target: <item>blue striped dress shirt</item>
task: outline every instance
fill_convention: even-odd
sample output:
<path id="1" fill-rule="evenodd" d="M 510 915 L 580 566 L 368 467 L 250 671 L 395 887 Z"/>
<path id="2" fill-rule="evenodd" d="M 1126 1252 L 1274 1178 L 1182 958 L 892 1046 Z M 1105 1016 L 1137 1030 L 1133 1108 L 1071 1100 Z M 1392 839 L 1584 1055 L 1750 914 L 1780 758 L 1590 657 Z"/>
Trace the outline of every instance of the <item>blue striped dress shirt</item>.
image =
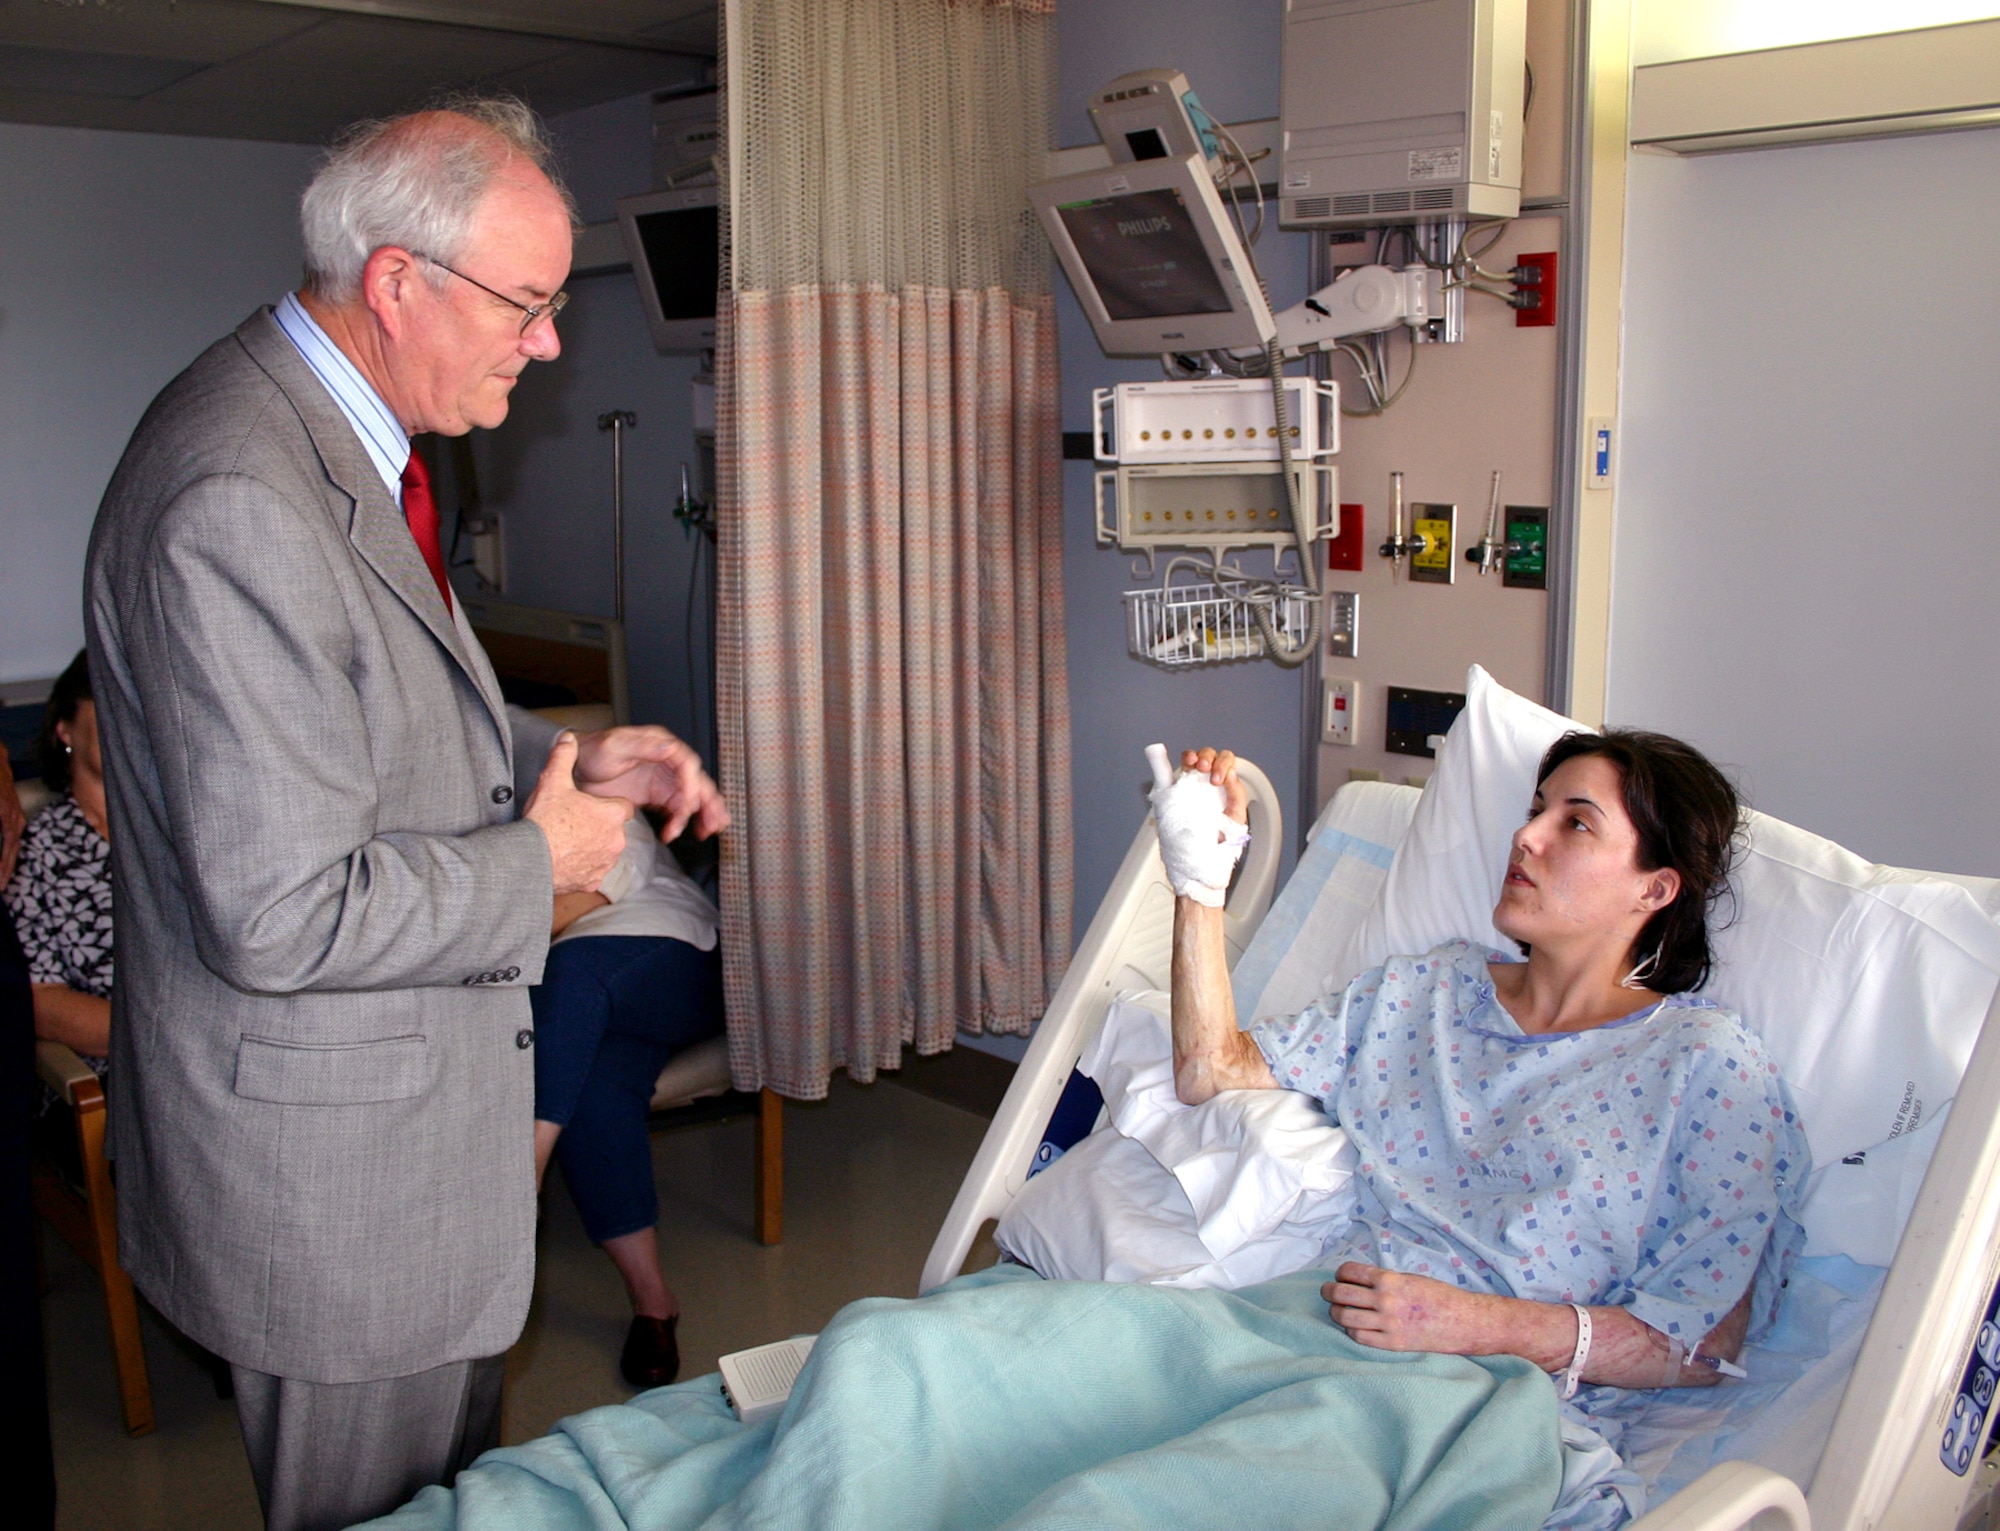
<path id="1" fill-rule="evenodd" d="M 377 392 L 300 303 L 296 293 L 287 293 L 273 309 L 276 322 L 327 390 L 360 439 L 399 510 L 402 504 L 401 478 L 412 451 L 409 437 Z"/>

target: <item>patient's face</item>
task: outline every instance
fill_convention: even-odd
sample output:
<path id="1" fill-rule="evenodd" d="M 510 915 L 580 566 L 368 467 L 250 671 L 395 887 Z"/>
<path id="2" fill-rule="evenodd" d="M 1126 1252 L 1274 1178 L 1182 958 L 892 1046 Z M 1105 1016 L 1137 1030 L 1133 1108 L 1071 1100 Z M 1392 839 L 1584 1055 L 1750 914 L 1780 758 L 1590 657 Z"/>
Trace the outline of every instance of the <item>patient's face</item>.
<path id="1" fill-rule="evenodd" d="M 1580 940 L 1617 936 L 1629 943 L 1659 904 L 1662 878 L 1674 880 L 1666 898 L 1679 888 L 1673 873 L 1641 871 L 1637 865 L 1638 835 L 1624 807 L 1622 770 L 1601 756 L 1585 755 L 1564 762 L 1538 788 L 1526 823 L 1514 834 L 1509 867 L 1494 914 L 1495 927 L 1511 938 L 1533 946 L 1568 944 Z"/>

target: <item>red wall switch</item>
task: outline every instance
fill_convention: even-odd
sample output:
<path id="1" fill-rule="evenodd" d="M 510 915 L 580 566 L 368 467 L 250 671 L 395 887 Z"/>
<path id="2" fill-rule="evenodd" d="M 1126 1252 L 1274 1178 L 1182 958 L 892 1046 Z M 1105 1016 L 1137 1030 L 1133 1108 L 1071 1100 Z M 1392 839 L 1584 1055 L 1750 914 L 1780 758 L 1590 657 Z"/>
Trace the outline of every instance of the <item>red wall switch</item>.
<path id="1" fill-rule="evenodd" d="M 1342 504 L 1339 508 L 1339 533 L 1329 541 L 1329 569 L 1360 572 L 1364 567 L 1365 516 L 1364 507 L 1359 504 Z"/>
<path id="2" fill-rule="evenodd" d="M 1516 327 L 1542 327 L 1555 325 L 1557 292 L 1557 251 L 1517 255 L 1513 274 L 1516 287 L 1516 300 L 1526 306 L 1516 307 Z M 1539 280 L 1528 274 L 1539 271 Z M 1539 301 L 1529 298 L 1532 293 Z"/>

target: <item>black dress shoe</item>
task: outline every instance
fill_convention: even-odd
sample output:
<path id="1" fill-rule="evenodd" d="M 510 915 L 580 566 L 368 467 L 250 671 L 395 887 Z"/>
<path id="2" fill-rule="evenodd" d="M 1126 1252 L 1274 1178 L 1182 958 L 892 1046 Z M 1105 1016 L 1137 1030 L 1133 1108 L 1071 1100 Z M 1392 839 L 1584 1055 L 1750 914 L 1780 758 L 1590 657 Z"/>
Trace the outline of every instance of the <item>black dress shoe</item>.
<path id="1" fill-rule="evenodd" d="M 665 1319 L 634 1315 L 621 1355 L 620 1368 L 624 1379 L 632 1386 L 643 1389 L 664 1386 L 675 1381 L 680 1363 L 676 1335 L 678 1315 Z"/>

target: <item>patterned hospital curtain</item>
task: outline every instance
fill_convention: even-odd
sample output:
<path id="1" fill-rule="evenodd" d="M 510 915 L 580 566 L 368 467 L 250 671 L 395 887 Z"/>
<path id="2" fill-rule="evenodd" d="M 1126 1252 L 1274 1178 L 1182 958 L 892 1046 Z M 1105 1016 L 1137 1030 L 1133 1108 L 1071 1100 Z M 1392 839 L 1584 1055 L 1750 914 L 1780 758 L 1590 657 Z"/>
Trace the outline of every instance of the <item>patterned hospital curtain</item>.
<path id="1" fill-rule="evenodd" d="M 1048 148 L 1052 0 L 730 0 L 725 9 L 727 275 L 718 331 L 718 695 L 721 778 L 737 820 L 722 856 L 723 949 L 735 1083 L 817 1099 L 837 1067 L 864 1081 L 900 1064 L 902 1048 L 943 1051 L 959 1029 L 1018 1034 L 1032 1026 L 1070 953 L 1071 832 L 1056 351 L 1046 248 L 1024 198 Z"/>

